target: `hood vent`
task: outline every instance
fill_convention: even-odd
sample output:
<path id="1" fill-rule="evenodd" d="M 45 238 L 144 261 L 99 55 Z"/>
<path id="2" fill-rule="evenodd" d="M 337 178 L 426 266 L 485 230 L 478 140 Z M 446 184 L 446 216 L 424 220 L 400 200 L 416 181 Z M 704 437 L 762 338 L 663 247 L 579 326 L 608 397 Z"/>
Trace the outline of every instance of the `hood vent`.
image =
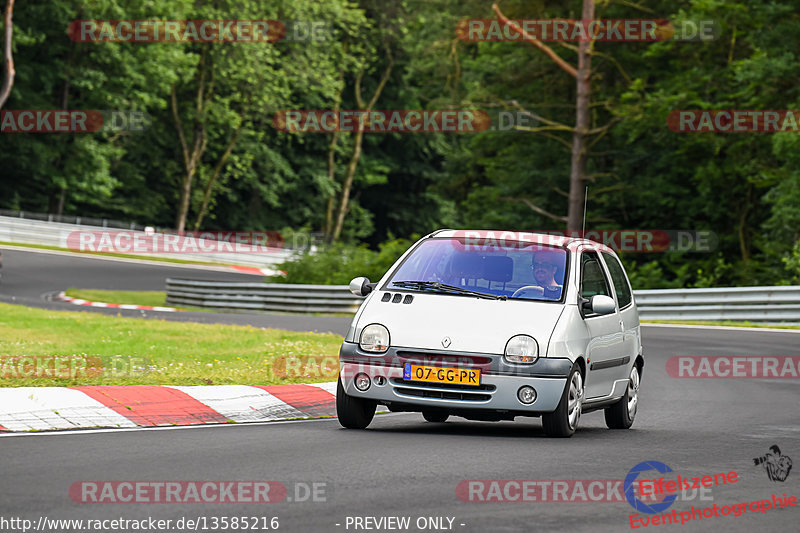
<path id="1" fill-rule="evenodd" d="M 412 304 L 414 296 L 410 294 L 406 294 L 404 298 L 402 294 L 398 293 L 393 295 L 390 293 L 384 293 L 381 299 L 382 302 L 390 302 L 395 303 Z"/>

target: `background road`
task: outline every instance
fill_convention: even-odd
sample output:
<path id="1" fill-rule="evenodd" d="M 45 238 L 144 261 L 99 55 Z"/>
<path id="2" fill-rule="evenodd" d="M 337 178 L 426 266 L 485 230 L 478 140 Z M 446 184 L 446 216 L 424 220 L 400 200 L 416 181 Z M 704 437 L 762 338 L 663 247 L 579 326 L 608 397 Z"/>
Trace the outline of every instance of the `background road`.
<path id="1" fill-rule="evenodd" d="M 168 312 L 109 309 L 85 307 L 47 299 L 55 294 L 69 288 L 113 290 L 164 291 L 167 277 L 192 279 L 259 282 L 264 276 L 221 271 L 205 268 L 188 267 L 170 263 L 146 261 L 136 262 L 71 254 L 23 251 L 0 247 L 3 258 L 2 278 L 0 282 L 0 302 L 22 304 L 28 306 L 59 310 L 94 312 L 131 317 L 156 317 L 164 320 L 249 325 L 260 327 L 271 327 L 299 331 L 316 331 L 346 334 L 350 319 L 346 317 L 313 317 L 296 315 L 187 312 Z"/>
<path id="2" fill-rule="evenodd" d="M 455 531 L 578 531 L 605 532 L 630 530 L 629 516 L 634 510 L 626 503 L 469 503 L 458 500 L 455 490 L 460 480 L 479 479 L 553 480 L 560 479 L 622 479 L 634 465 L 646 460 L 662 461 L 683 477 L 737 471 L 739 483 L 713 489 L 713 501 L 677 501 L 672 507 L 679 512 L 694 506 L 725 505 L 770 497 L 772 493 L 800 496 L 800 465 L 782 483 L 770 481 L 762 467 L 754 466 L 752 459 L 767 452 L 773 443 L 796 462 L 800 461 L 799 380 L 672 379 L 664 372 L 667 358 L 674 355 L 799 355 L 800 334 L 643 326 L 646 361 L 639 413 L 631 431 L 607 431 L 601 412 L 585 415 L 575 436 L 567 440 L 544 439 L 538 418 L 499 423 L 468 422 L 457 418 L 440 425 L 426 423 L 416 414 L 379 415 L 367 431 L 342 430 L 336 420 L 210 427 L 191 429 L 0 437 L 1 516 L 73 518 L 167 518 L 246 515 L 279 516 L 281 531 L 344 531 L 346 516 L 412 516 L 455 516 Z M 327 482 L 327 503 L 231 504 L 115 504 L 93 505 L 73 503 L 66 494 L 70 484 L 80 480 L 277 480 L 291 487 L 294 482 Z M 800 507 L 690 522 L 679 531 L 797 531 Z M 650 526 L 647 531 L 676 531 L 680 526 Z"/>

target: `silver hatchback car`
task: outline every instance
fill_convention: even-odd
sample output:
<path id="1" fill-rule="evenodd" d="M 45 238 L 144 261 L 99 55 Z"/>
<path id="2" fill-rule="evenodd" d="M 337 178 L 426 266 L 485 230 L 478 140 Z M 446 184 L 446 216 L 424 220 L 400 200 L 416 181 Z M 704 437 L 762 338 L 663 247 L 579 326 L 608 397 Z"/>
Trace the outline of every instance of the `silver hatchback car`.
<path id="1" fill-rule="evenodd" d="M 337 391 L 337 414 L 342 427 L 366 429 L 380 403 L 393 412 L 420 412 L 428 422 L 444 422 L 452 415 L 474 420 L 512 420 L 517 416 L 541 416 L 545 434 L 555 437 L 570 437 L 575 431 L 582 413 L 603 409 L 608 428 L 625 429 L 631 426 L 637 411 L 640 382 L 644 364 L 639 318 L 627 276 L 614 250 L 589 240 L 519 232 L 439 230 L 417 241 L 376 284 L 358 277 L 349 284 L 353 294 L 367 297 L 355 315 L 340 351 L 340 373 Z"/>

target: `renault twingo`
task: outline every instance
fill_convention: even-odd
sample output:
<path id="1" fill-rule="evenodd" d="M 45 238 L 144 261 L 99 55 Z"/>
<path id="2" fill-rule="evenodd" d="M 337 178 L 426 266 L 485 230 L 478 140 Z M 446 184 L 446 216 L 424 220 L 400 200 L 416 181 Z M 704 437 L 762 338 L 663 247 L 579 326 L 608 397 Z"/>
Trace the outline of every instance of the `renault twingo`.
<path id="1" fill-rule="evenodd" d="M 517 232 L 439 230 L 417 241 L 376 284 L 363 277 L 352 280 L 350 291 L 366 298 L 355 315 L 340 351 L 340 373 L 337 391 L 337 415 L 342 426 L 359 430 L 368 427 L 379 403 L 394 412 L 421 412 L 426 421 L 442 423 L 452 415 L 474 420 L 513 420 L 517 416 L 541 416 L 545 434 L 554 437 L 572 437 L 583 413 L 603 409 L 608 428 L 625 430 L 632 425 L 638 408 L 640 381 L 644 364 L 639 318 L 628 279 L 614 250 L 590 240 Z"/>

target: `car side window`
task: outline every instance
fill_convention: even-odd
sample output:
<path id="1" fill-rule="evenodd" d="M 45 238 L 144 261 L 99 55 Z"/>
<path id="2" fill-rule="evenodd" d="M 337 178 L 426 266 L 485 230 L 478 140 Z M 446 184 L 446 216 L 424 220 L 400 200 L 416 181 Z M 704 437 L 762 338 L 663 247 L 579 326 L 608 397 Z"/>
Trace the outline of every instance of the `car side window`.
<path id="1" fill-rule="evenodd" d="M 611 296 L 608 284 L 598 257 L 596 253 L 592 252 L 584 252 L 581 257 L 581 296 L 587 300 L 596 295 L 602 295 Z"/>
<path id="2" fill-rule="evenodd" d="M 618 260 L 613 255 L 603 252 L 603 258 L 604 258 L 614 284 L 615 291 L 620 309 L 625 307 L 631 303 L 633 298 L 629 285 L 622 267 Z"/>

